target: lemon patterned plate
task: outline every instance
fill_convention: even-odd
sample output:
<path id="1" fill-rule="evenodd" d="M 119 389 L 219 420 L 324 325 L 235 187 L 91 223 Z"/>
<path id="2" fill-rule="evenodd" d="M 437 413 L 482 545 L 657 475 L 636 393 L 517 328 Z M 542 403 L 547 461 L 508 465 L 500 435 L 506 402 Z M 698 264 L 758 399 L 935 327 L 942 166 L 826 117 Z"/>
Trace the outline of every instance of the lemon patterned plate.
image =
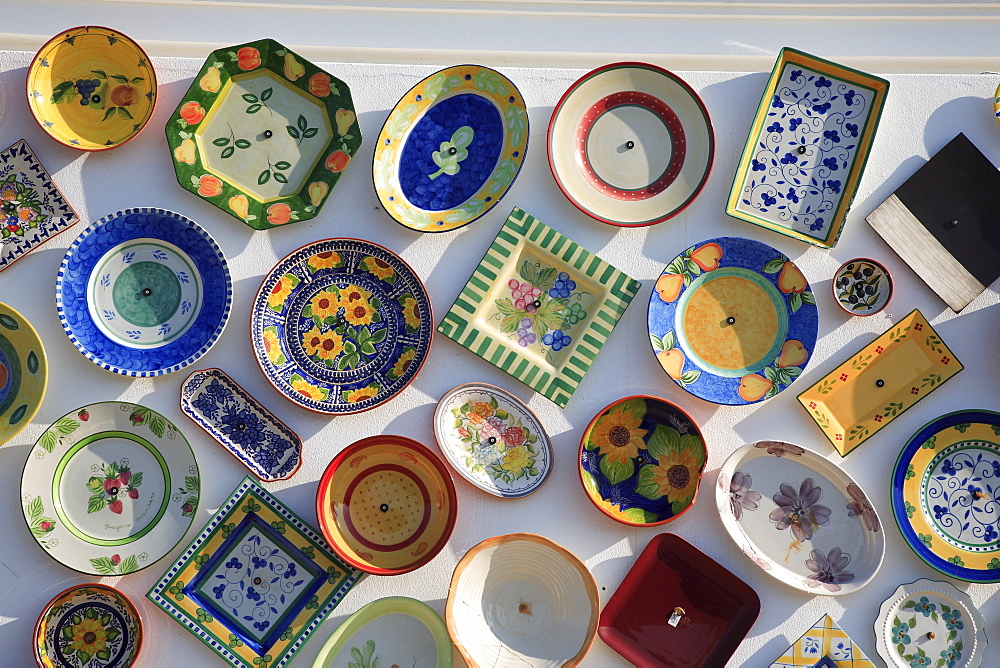
<path id="1" fill-rule="evenodd" d="M 37 333 L 28 321 L 19 313 L 7 305 L 0 302 L 0 445 L 15 437 L 22 429 L 28 425 L 42 403 L 47 383 L 47 365 L 44 349 Z"/>
<path id="2" fill-rule="evenodd" d="M 38 52 L 28 69 L 27 82 L 28 103 L 33 115 L 44 131 L 61 144 L 81 150 L 92 151 L 108 150 L 120 146 L 138 134 L 152 116 L 157 92 L 156 76 L 148 57 L 139 45 L 123 34 L 105 27 L 83 26 L 60 33 L 47 42 Z"/>

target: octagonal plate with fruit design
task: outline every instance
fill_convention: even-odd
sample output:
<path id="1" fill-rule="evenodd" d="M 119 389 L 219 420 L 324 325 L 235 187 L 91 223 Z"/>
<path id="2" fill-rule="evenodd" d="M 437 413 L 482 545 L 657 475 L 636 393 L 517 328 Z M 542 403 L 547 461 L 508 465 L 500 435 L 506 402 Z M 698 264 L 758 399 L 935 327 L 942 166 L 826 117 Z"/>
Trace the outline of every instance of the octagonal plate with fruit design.
<path id="1" fill-rule="evenodd" d="M 348 85 L 273 40 L 265 39 L 212 52 L 167 124 L 166 133 L 176 174 L 180 185 L 256 229 L 266 229 L 315 217 L 360 145 L 361 135 Z"/>
<path id="2" fill-rule="evenodd" d="M 184 535 L 198 509 L 200 493 L 199 470 L 192 449 L 178 428 L 161 414 L 142 406 L 118 401 L 90 404 L 58 418 L 40 437 L 29 454 L 21 479 L 21 501 L 24 518 L 33 537 L 44 551 L 68 568 L 91 575 L 124 575 L 149 566 L 174 548 Z"/>
<path id="3" fill-rule="evenodd" d="M 778 250 L 749 238 L 723 237 L 704 241 L 685 250 L 667 265 L 650 296 L 647 318 L 651 345 L 661 366 L 676 383 L 695 396 L 715 403 L 734 405 L 754 403 L 772 397 L 789 386 L 803 371 L 814 349 L 818 328 L 818 313 L 810 286 L 799 268 Z"/>

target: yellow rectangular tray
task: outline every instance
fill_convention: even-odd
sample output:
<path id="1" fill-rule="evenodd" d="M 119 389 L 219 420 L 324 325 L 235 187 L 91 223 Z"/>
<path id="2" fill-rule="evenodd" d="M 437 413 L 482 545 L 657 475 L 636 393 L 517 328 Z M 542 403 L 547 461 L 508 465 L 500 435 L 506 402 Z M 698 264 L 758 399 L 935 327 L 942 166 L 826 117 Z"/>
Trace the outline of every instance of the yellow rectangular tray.
<path id="1" fill-rule="evenodd" d="M 895 418 L 964 368 L 919 311 L 914 310 L 850 359 L 798 396 L 799 401 L 842 456 L 846 455 L 888 424 Z"/>

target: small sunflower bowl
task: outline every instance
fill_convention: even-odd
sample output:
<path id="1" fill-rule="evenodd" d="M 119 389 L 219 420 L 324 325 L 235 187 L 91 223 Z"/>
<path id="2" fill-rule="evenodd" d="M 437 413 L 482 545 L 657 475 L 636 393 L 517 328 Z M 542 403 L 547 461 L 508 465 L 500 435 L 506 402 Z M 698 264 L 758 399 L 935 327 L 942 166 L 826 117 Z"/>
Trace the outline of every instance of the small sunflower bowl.
<path id="1" fill-rule="evenodd" d="M 34 651 L 38 665 L 53 668 L 76 668 L 83 666 L 90 668 L 122 668 L 134 665 L 140 652 L 143 639 L 142 623 L 137 610 L 131 601 L 120 591 L 102 584 L 90 583 L 68 588 L 52 599 L 43 610 L 37 621 L 34 634 Z"/>

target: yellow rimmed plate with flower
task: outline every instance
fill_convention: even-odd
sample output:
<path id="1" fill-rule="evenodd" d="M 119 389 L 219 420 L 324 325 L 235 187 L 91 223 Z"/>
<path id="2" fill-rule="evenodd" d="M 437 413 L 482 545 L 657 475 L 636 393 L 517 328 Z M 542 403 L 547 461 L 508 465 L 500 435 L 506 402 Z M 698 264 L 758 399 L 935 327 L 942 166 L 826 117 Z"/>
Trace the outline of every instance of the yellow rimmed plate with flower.
<path id="1" fill-rule="evenodd" d="M 47 604 L 37 620 L 34 635 L 34 653 L 39 666 L 100 666 L 125 668 L 134 664 L 140 652 L 143 640 L 142 623 L 137 609 L 128 597 L 114 588 L 100 584 L 89 583 L 68 588 L 57 595 Z"/>

